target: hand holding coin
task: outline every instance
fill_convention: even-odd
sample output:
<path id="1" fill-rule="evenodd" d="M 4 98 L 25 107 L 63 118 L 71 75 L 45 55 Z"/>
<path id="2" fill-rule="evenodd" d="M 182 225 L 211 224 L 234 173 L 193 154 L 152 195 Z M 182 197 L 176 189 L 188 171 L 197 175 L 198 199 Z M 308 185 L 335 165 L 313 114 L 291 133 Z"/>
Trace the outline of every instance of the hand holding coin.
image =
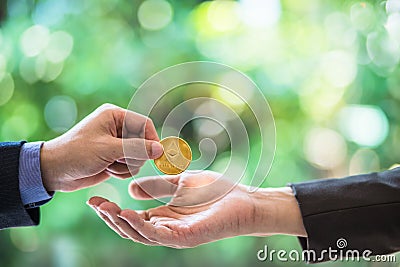
<path id="1" fill-rule="evenodd" d="M 192 159 L 192 153 L 190 148 L 188 144 L 182 139 L 178 137 L 171 136 L 164 139 L 160 141 L 164 149 L 164 153 L 158 158 L 154 160 L 156 167 L 162 172 L 166 174 L 179 174 L 185 171 L 188 167 Z"/>

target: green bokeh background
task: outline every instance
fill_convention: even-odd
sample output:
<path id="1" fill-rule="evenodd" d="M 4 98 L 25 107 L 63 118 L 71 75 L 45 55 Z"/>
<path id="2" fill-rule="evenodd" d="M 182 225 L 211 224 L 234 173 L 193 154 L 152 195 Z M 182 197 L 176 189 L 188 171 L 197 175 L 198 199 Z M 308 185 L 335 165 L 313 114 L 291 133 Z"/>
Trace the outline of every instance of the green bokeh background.
<path id="1" fill-rule="evenodd" d="M 341 177 L 356 173 L 387 169 L 400 161 L 400 69 L 398 65 L 400 54 L 400 5 L 395 1 L 281 0 L 237 1 L 151 0 L 144 1 L 94 0 L 9 0 L 1 2 L 2 23 L 0 30 L 0 140 L 48 140 L 61 134 L 100 105 L 107 102 L 126 107 L 136 88 L 151 75 L 171 65 L 194 60 L 210 60 L 230 65 L 245 73 L 255 81 L 268 100 L 276 121 L 277 139 L 276 157 L 269 176 L 262 186 L 283 186 L 290 182 L 329 177 Z M 259 262 L 255 255 L 266 243 L 272 249 L 301 249 L 296 238 L 283 236 L 265 237 L 238 237 L 184 250 L 144 246 L 119 238 L 84 203 L 92 195 L 102 195 L 121 204 L 125 208 L 142 209 L 159 205 L 156 201 L 132 201 L 127 192 L 128 181 L 112 179 L 94 188 L 71 193 L 57 193 L 52 201 L 41 208 L 41 226 L 0 231 L 0 266 L 199 266 L 304 266 L 303 262 Z M 396 263 L 338 263 L 325 263 L 320 266 L 400 266 Z M 191 143 L 197 143 L 189 130 L 185 137 Z M 151 167 L 148 163 L 139 175 L 146 175 Z M 218 96 L 236 109 L 235 103 Z M 155 120 L 157 128 L 163 122 Z"/>

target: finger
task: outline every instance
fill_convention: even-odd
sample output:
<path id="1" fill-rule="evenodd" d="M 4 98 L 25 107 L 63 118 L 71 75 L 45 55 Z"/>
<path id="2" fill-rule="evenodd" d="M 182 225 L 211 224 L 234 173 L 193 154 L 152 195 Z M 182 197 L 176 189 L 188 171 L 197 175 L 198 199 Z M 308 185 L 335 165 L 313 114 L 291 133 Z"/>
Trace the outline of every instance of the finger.
<path id="1" fill-rule="evenodd" d="M 114 163 L 107 167 L 107 170 L 113 173 L 118 174 L 122 174 L 129 173 L 129 169 L 127 165 L 122 163 L 114 162 Z"/>
<path id="2" fill-rule="evenodd" d="M 163 152 L 163 147 L 159 142 L 155 141 L 138 138 L 123 139 L 110 137 L 107 144 L 104 148 L 103 154 L 109 159 L 110 158 L 114 161 L 118 159 L 124 158 L 128 158 L 142 160 L 153 159 L 157 158 L 161 156 Z"/>
<path id="3" fill-rule="evenodd" d="M 115 223 L 109 215 L 109 213 L 115 212 L 119 212 L 121 210 L 120 209 L 117 205 L 112 203 L 113 202 L 105 201 L 95 208 L 95 209 L 97 213 L 106 223 L 109 227 L 117 233 L 125 238 L 128 238 L 126 234 L 121 231 L 118 227 L 118 223 Z"/>
<path id="4" fill-rule="evenodd" d="M 124 174 L 118 174 L 111 172 L 107 170 L 105 170 L 106 173 L 111 176 L 117 178 L 121 179 L 125 179 L 130 178 L 135 175 L 139 172 L 139 169 L 136 169 L 133 173 L 129 172 Z"/>
<path id="5" fill-rule="evenodd" d="M 149 214 L 147 210 L 136 210 L 136 213 L 144 220 L 149 220 Z"/>
<path id="6" fill-rule="evenodd" d="M 130 110 L 127 110 L 111 104 L 104 104 L 97 110 L 102 111 L 107 110 L 112 112 L 112 115 L 118 132 L 129 138 L 134 137 L 144 137 L 144 132 L 146 125 L 151 119 L 145 116 Z M 155 128 L 154 131 L 155 133 Z"/>
<path id="7" fill-rule="evenodd" d="M 161 226 L 157 226 L 153 225 L 148 221 L 143 220 L 135 211 L 131 210 L 124 210 L 120 212 L 119 217 L 124 220 L 134 229 L 141 235 L 145 238 L 153 242 L 158 243 L 162 245 L 170 245 L 173 240 L 172 230 L 168 229 L 167 227 Z"/>
<path id="8" fill-rule="evenodd" d="M 212 202 L 217 200 L 221 198 L 230 192 L 236 185 L 230 180 L 223 177 L 225 175 L 209 171 L 202 171 L 191 174 L 192 173 L 184 173 L 185 176 L 180 176 L 184 178 L 179 184 L 179 188 L 173 198 L 168 204 L 170 206 L 197 206 Z"/>
<path id="9" fill-rule="evenodd" d="M 93 186 L 98 184 L 110 178 L 111 175 L 105 171 L 104 171 L 100 173 L 92 176 L 81 178 L 70 182 L 70 186 L 71 190 L 62 190 L 65 191 L 73 191 Z"/>
<path id="10" fill-rule="evenodd" d="M 140 200 L 158 198 L 172 196 L 174 195 L 177 189 L 179 180 L 181 175 L 164 175 L 162 176 L 152 176 L 140 178 L 132 181 L 129 187 L 129 192 L 132 197 L 136 199 L 142 199 Z"/>
<path id="11" fill-rule="evenodd" d="M 93 196 L 95 197 L 91 197 L 86 203 L 90 206 L 95 207 L 97 207 L 104 202 L 108 202 L 108 200 L 102 197 L 97 196 Z"/>
<path id="12" fill-rule="evenodd" d="M 159 141 L 158 135 L 151 119 L 145 116 L 129 110 L 125 112 L 124 121 L 123 136 L 129 138 L 138 136 L 139 137 L 155 141 Z"/>
<path id="13" fill-rule="evenodd" d="M 163 148 L 161 144 L 157 141 L 148 140 L 139 138 L 131 138 L 127 139 L 123 139 L 123 150 L 125 158 L 129 158 L 141 160 L 154 159 L 159 158 L 163 153 Z"/>
<path id="14" fill-rule="evenodd" d="M 149 140 L 160 141 L 160 140 L 157 133 L 152 120 L 150 119 L 148 119 L 145 124 L 144 131 L 144 136 L 141 137 L 145 137 L 144 138 Z"/>
<path id="15" fill-rule="evenodd" d="M 118 159 L 117 162 L 128 165 L 128 167 L 132 168 L 137 167 L 141 167 L 145 164 L 146 160 L 140 160 L 125 158 L 121 158 L 123 159 Z"/>
<path id="16" fill-rule="evenodd" d="M 96 213 L 112 230 L 118 234 L 123 238 L 128 239 L 129 237 L 118 229 L 118 227 L 104 214 L 101 211 L 97 210 L 93 205 L 92 208 Z"/>
<path id="17" fill-rule="evenodd" d="M 113 223 L 109 220 L 107 216 L 106 216 L 99 210 L 99 206 L 103 204 L 104 203 L 108 203 L 110 202 L 106 199 L 101 197 L 96 196 L 92 197 L 87 201 L 87 203 L 96 213 L 105 223 L 122 237 L 125 238 L 127 238 L 128 237 L 117 228 L 113 225 Z"/>
<path id="18" fill-rule="evenodd" d="M 158 245 L 157 243 L 153 242 L 150 241 L 142 236 L 136 231 L 124 220 L 119 217 L 118 216 L 120 211 L 121 211 L 119 207 L 114 203 L 110 202 L 104 202 L 104 203 L 100 205 L 99 210 L 104 214 L 117 230 L 117 231 L 121 233 L 125 236 L 137 242 L 148 245 Z"/>

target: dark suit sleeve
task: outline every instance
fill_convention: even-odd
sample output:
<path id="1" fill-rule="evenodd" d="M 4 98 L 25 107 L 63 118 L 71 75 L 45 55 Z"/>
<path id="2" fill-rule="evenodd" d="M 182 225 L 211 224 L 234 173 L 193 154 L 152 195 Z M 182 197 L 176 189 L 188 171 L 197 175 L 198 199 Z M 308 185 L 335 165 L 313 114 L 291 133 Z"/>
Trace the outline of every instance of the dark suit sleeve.
<path id="1" fill-rule="evenodd" d="M 39 208 L 25 209 L 20 196 L 19 183 L 19 156 L 21 148 L 24 142 L 9 142 L 5 143 L 0 143 L 0 218 L 0 229 L 12 227 L 37 225 L 39 222 Z"/>
<path id="2" fill-rule="evenodd" d="M 373 255 L 387 254 L 400 251 L 400 168 L 382 172 L 360 175 L 337 179 L 324 179 L 290 185 L 293 189 L 301 211 L 308 238 L 299 238 L 302 248 L 306 250 L 314 250 L 319 256 L 321 251 L 329 248 L 340 249 L 344 251 L 356 249 L 360 251 L 371 250 Z M 309 263 L 329 260 L 326 255 L 320 259 L 308 259 Z M 338 246 L 338 238 L 347 240 L 347 245 L 342 249 L 343 243 Z"/>

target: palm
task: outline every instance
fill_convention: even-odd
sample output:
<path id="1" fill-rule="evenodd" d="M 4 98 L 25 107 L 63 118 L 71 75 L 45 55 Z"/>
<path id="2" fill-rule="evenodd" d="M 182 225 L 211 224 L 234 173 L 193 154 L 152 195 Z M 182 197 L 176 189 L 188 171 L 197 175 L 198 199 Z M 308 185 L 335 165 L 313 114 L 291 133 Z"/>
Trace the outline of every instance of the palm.
<path id="1" fill-rule="evenodd" d="M 226 196 L 226 197 L 218 201 L 198 207 L 186 207 L 164 206 L 147 211 L 148 216 L 146 219 L 156 227 L 165 227 L 171 229 L 175 245 L 179 247 L 191 247 L 213 241 L 208 237 L 219 238 L 224 238 L 239 232 L 240 230 L 238 221 L 241 219 L 240 212 L 244 210 L 240 208 L 237 201 L 231 201 L 231 196 Z M 229 230 L 225 229 L 223 236 L 219 235 L 226 226 L 227 219 L 231 220 L 235 223 L 229 224 Z M 234 214 L 230 211 L 235 210 Z"/>
<path id="2" fill-rule="evenodd" d="M 159 178 L 142 179 L 132 184 L 130 190 L 131 195 L 135 198 L 140 199 L 158 198 L 173 195 L 169 204 L 144 211 L 116 210 L 120 217 L 134 229 L 140 238 L 135 239 L 125 233 L 127 230 L 119 225 L 115 227 L 110 226 L 111 219 L 107 224 L 119 233 L 136 241 L 150 245 L 163 245 L 177 248 L 192 247 L 218 239 L 226 238 L 240 234 L 250 234 L 241 226 L 246 225 L 246 230 L 253 217 L 253 208 L 245 187 L 241 185 L 235 186 L 229 182 L 218 180 L 218 174 L 211 172 L 205 172 L 198 174 L 187 174 L 177 177 L 168 177 L 164 180 Z M 116 204 L 102 202 L 99 209 L 105 208 L 107 215 L 114 212 Z M 101 200 L 91 199 L 92 203 Z M 208 187 L 212 183 L 212 190 Z M 124 224 L 123 220 L 118 222 Z"/>

